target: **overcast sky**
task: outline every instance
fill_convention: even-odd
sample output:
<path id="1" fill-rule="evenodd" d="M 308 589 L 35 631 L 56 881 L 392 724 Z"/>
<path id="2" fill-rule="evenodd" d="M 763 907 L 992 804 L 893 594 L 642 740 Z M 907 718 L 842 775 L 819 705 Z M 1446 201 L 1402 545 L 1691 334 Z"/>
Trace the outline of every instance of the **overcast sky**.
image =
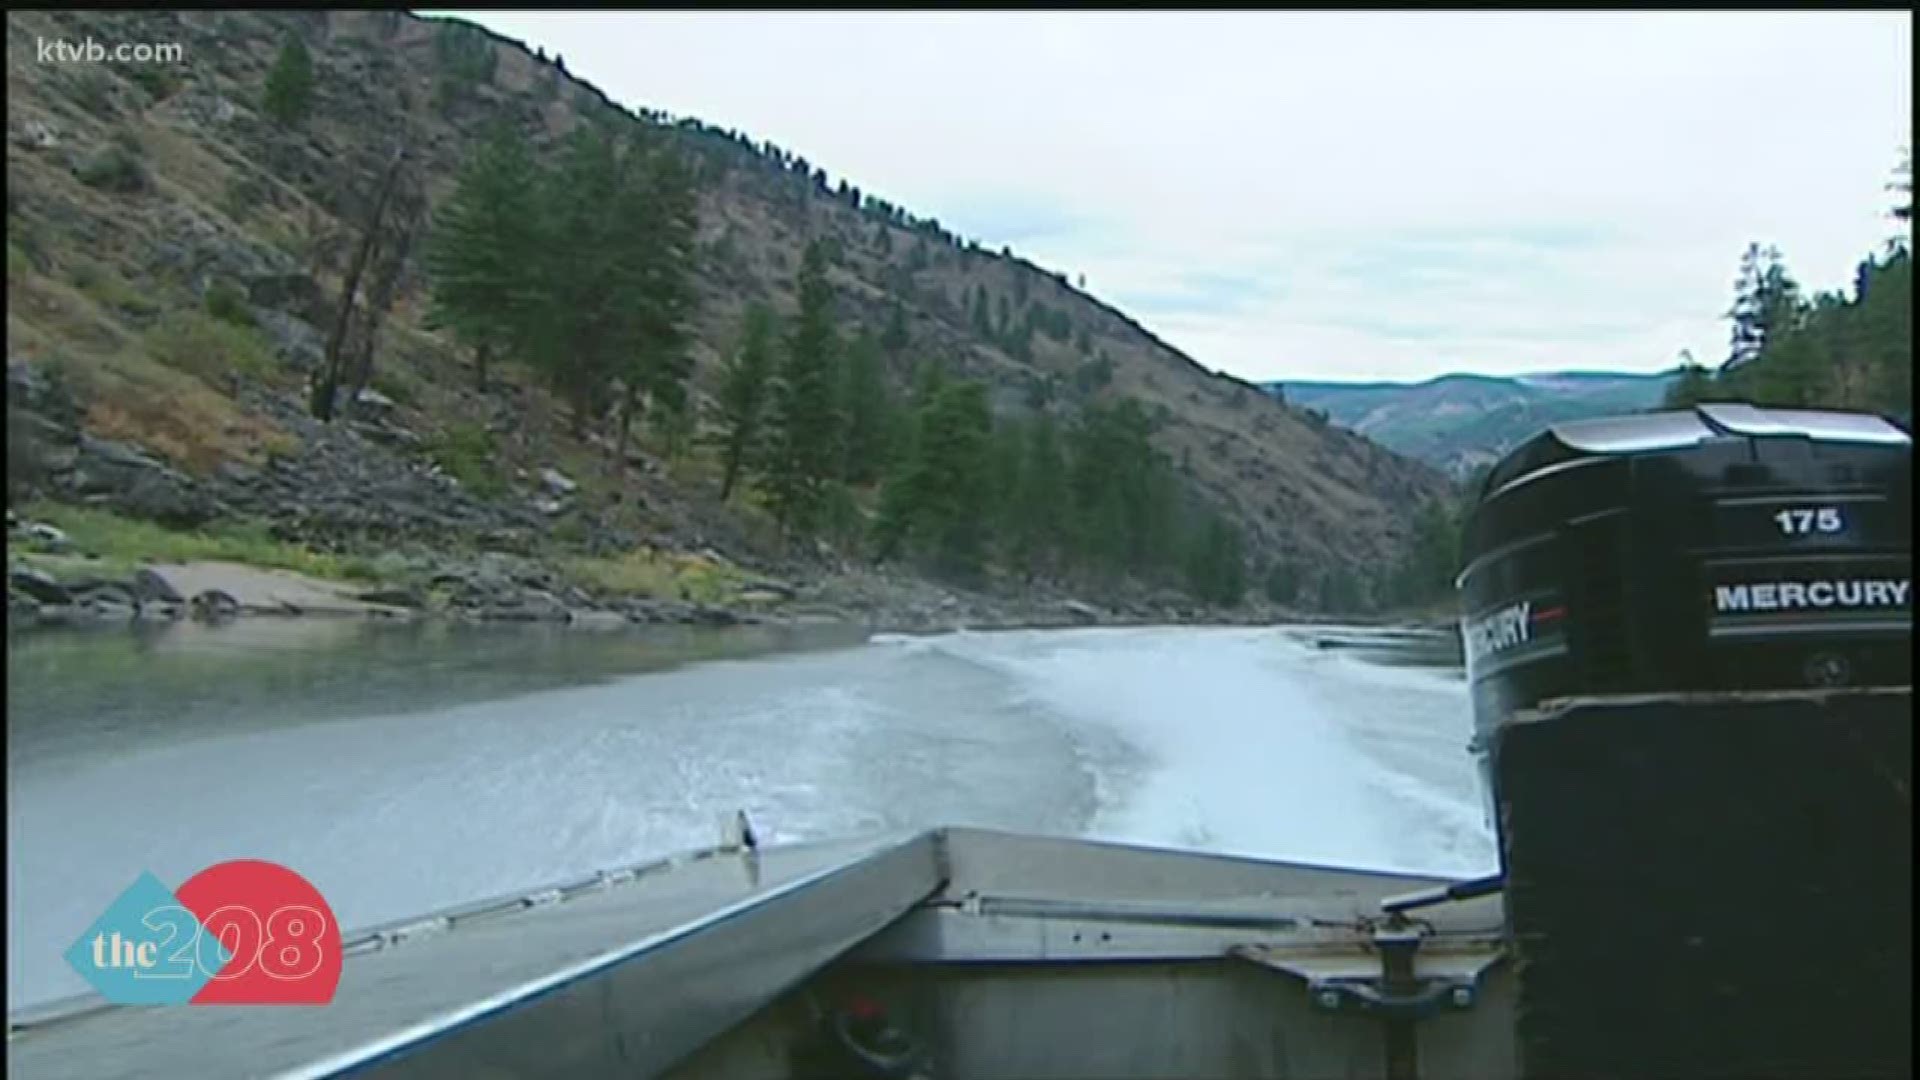
<path id="1" fill-rule="evenodd" d="M 1749 239 L 1777 244 L 1804 285 L 1842 288 L 1861 257 L 1894 234 L 1885 187 L 1912 128 L 1910 13 L 1578 13 L 1008 12 L 668 13 L 663 12 L 460 13 L 498 32 L 563 55 L 569 69 L 626 105 L 660 108 L 776 142 L 858 186 L 996 249 L 1004 244 L 1046 268 L 1085 275 L 1088 287 L 1206 365 L 1253 379 L 1419 379 L 1451 371 L 1660 370 L 1684 348 L 1706 363 L 1725 358 L 1725 311 L 1739 256 Z"/>

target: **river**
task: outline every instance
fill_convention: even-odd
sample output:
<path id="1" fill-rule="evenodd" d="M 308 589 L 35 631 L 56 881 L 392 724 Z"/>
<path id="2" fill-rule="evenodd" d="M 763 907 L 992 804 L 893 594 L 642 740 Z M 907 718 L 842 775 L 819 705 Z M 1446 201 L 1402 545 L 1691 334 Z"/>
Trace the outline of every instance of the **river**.
<path id="1" fill-rule="evenodd" d="M 944 823 L 1124 840 L 1339 865 L 1466 875 L 1490 870 L 1495 859 L 1467 746 L 1472 719 L 1458 668 L 1380 662 L 1411 657 L 1402 645 L 1374 650 L 1319 646 L 1380 644 L 1364 632 L 1285 628 L 1075 630 L 866 637 L 843 630 L 632 633 L 258 620 L 223 627 L 11 635 L 8 658 L 8 995 L 10 1008 L 85 989 L 60 954 L 143 869 L 172 886 L 212 863 L 235 858 L 274 859 L 308 877 L 348 929 L 717 841 L 722 814 L 743 807 L 770 843 Z"/>

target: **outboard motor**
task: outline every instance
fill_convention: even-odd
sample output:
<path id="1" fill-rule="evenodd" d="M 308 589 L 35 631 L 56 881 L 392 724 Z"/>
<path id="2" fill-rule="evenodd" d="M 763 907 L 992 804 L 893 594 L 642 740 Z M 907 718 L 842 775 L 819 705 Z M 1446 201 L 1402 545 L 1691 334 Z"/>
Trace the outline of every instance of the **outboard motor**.
<path id="1" fill-rule="evenodd" d="M 1516 449 L 1491 470 L 1466 534 L 1462 627 L 1481 764 L 1500 845 L 1509 930 L 1519 983 L 1517 1037 L 1527 1076 L 1850 1077 L 1911 1076 L 1911 436 L 1876 416 L 1704 404 L 1696 409 L 1559 424 Z"/>

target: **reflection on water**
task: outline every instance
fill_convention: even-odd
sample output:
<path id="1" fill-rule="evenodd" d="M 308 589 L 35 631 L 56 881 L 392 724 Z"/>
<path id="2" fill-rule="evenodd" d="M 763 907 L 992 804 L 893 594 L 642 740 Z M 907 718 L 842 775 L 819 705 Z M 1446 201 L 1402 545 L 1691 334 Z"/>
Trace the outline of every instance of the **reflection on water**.
<path id="1" fill-rule="evenodd" d="M 252 619 L 213 628 L 196 624 L 40 629 L 8 634 L 7 714 L 9 769 L 89 749 L 131 750 L 144 744 L 378 714 L 395 715 L 553 689 L 708 660 L 857 644 L 865 632 L 847 627 L 709 629 L 664 626 L 592 632 L 559 626 L 499 627 L 430 622 L 387 623 L 348 619 Z"/>

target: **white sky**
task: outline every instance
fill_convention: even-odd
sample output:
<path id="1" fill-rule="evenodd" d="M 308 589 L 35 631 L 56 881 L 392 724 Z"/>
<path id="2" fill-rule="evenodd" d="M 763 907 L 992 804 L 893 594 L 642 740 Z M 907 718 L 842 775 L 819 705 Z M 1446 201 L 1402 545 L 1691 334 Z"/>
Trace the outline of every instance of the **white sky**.
<path id="1" fill-rule="evenodd" d="M 1450 371 L 1661 370 L 1684 348 L 1709 364 L 1725 358 L 1727 305 L 1738 258 L 1750 239 L 1777 244 L 1804 286 L 1844 288 L 1859 260 L 1895 233 L 1886 186 L 1912 125 L 1911 13 L 1871 13 L 713 12 L 458 13 L 503 34 L 563 55 L 569 70 L 628 106 L 658 108 L 773 141 L 862 188 L 968 236 L 1073 276 L 1203 364 L 1250 378 L 1418 379 Z"/>

